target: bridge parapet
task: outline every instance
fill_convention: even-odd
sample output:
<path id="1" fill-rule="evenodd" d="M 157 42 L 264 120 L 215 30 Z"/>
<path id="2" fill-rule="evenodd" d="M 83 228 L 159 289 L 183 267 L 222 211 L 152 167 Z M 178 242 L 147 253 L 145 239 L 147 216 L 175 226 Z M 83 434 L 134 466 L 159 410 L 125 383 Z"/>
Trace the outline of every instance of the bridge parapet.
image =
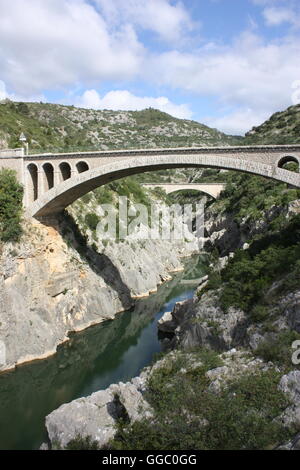
<path id="1" fill-rule="evenodd" d="M 0 150 L 0 158 L 9 158 L 24 157 L 24 148 L 19 148 L 17 149 L 8 149 Z"/>
<path id="2" fill-rule="evenodd" d="M 278 145 L 273 146 L 205 147 L 124 150 L 116 151 L 100 151 L 53 154 L 21 155 L 22 149 L 18 149 L 8 155 L 3 152 L 0 161 L 0 167 L 8 167 L 16 170 L 19 180 L 24 184 L 25 190 L 24 204 L 28 215 L 37 217 L 55 215 L 77 199 L 97 187 L 123 177 L 143 172 L 174 168 L 205 167 L 241 171 L 266 177 L 289 184 L 300 189 L 300 174 L 284 169 L 285 163 L 296 162 L 300 167 L 300 145 Z"/>

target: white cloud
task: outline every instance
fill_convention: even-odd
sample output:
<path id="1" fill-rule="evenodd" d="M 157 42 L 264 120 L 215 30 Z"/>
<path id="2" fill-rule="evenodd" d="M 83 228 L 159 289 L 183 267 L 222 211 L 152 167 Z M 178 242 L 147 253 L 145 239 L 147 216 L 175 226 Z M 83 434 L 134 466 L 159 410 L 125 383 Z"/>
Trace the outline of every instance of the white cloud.
<path id="1" fill-rule="evenodd" d="M 117 90 L 108 92 L 102 98 L 96 90 L 91 89 L 84 92 L 82 96 L 78 98 L 75 104 L 81 107 L 97 109 L 126 110 L 141 110 L 150 107 L 152 107 L 168 113 L 176 117 L 184 119 L 189 119 L 192 117 L 192 113 L 188 106 L 184 104 L 178 105 L 172 102 L 166 97 L 160 97 L 156 98 L 152 97 L 140 97 L 133 94 L 126 90 Z"/>
<path id="2" fill-rule="evenodd" d="M 228 134 L 235 135 L 240 135 L 244 134 L 250 130 L 254 126 L 258 126 L 270 117 L 270 113 L 261 111 L 262 112 L 257 112 L 257 110 L 249 108 L 244 108 L 233 112 L 223 115 L 225 116 L 214 118 L 207 118 L 202 121 L 210 127 L 216 128 Z"/>
<path id="3" fill-rule="evenodd" d="M 296 2 L 285 0 L 251 0 L 261 6 L 261 10 L 270 25 L 279 25 L 284 21 L 292 26 L 290 35 L 273 40 L 265 40 L 252 32 L 245 32 L 230 44 L 222 45 L 212 42 L 198 45 L 198 49 L 184 49 L 182 40 L 192 31 L 195 25 L 184 3 L 176 0 L 112 0 L 0 0 L 0 78 L 7 86 L 0 84 L 0 97 L 8 96 L 12 99 L 30 99 L 45 100 L 40 94 L 44 91 L 61 89 L 66 92 L 77 87 L 84 90 L 88 89 L 78 101 L 84 106 L 117 109 L 142 109 L 149 106 L 161 109 L 179 117 L 192 117 L 189 105 L 177 105 L 166 98 L 138 97 L 123 89 L 111 92 L 101 98 L 95 90 L 102 81 L 115 81 L 111 87 L 130 88 L 123 82 L 133 80 L 146 81 L 154 87 L 161 85 L 189 92 L 191 102 L 194 96 L 211 96 L 221 108 L 233 109 L 231 113 L 227 113 L 228 125 L 218 117 L 220 127 L 242 132 L 247 124 L 240 114 L 242 110 L 249 122 L 248 129 L 264 116 L 292 104 L 294 90 L 291 85 L 300 78 L 300 42 L 295 27 L 298 16 L 291 17 L 291 11 L 297 12 Z M 173 45 L 173 49 L 166 49 L 165 53 L 151 52 L 138 40 L 138 33 L 144 30 L 154 32 L 157 40 L 163 39 Z"/>
<path id="4" fill-rule="evenodd" d="M 0 81 L 0 101 L 6 99 L 10 99 L 8 100 L 23 102 L 21 101 L 35 102 L 42 101 L 40 102 L 45 102 L 46 100 L 45 96 L 42 94 L 29 95 L 25 96 L 20 95 L 13 93 L 8 93 L 6 86 L 6 85 L 1 79 Z"/>
<path id="5" fill-rule="evenodd" d="M 102 80 L 117 79 L 130 79 L 138 73 L 144 52 L 142 45 L 138 41 L 135 33 L 130 25 L 125 25 L 117 31 L 113 32 L 109 31 L 105 22 L 92 6 L 83 0 L 15 0 L 11 2 L 0 0 L 0 62 L 1 78 L 13 89 L 18 93 L 35 93 L 43 89 L 52 89 L 65 87 L 84 81 L 92 83 Z"/>
<path id="6" fill-rule="evenodd" d="M 5 83 L 4 82 L 0 80 L 0 101 L 6 99 L 8 96 L 6 89 Z"/>
<path id="7" fill-rule="evenodd" d="M 300 78 L 300 41 L 294 37 L 285 38 L 280 41 L 266 42 L 258 36 L 252 33 L 247 32 L 238 37 L 231 46 L 220 46 L 212 45 L 208 48 L 203 48 L 193 53 L 183 53 L 176 51 L 170 51 L 153 58 L 146 73 L 159 84 L 185 90 L 200 96 L 211 96 L 219 101 L 219 106 L 225 106 L 238 109 L 255 109 L 258 114 L 268 114 L 291 105 L 293 92 L 292 85 L 294 81 Z M 251 120 L 250 127 L 256 123 Z"/>
<path id="8" fill-rule="evenodd" d="M 268 26 L 277 26 L 283 24 L 281 23 L 286 23 L 286 22 L 296 26 L 299 24 L 299 18 L 296 12 L 293 10 L 289 8 L 279 7 L 269 7 L 264 9 L 263 14 L 264 17 Z"/>
<path id="9" fill-rule="evenodd" d="M 181 2 L 174 4 L 167 0 L 101 0 L 96 0 L 97 4 L 100 8 L 108 22 L 113 25 L 119 25 L 123 23 L 128 23 L 141 28 L 155 32 L 164 40 L 169 41 L 180 41 L 185 34 L 193 29 L 194 24 L 187 10 Z"/>

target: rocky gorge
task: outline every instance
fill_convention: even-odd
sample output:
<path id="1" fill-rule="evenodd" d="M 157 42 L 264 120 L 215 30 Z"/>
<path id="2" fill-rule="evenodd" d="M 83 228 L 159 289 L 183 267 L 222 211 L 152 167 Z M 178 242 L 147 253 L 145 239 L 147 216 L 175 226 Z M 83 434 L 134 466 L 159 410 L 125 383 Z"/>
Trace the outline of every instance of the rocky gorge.
<path id="1" fill-rule="evenodd" d="M 58 345 L 68 340 L 69 333 L 82 330 L 90 326 L 115 317 L 118 313 L 130 309 L 134 303 L 134 299 L 146 296 L 156 291 L 160 284 L 171 278 L 171 273 L 183 270 L 182 258 L 195 252 L 195 246 L 184 245 L 176 247 L 170 242 L 153 241 L 149 240 L 142 244 L 126 242 L 110 246 L 102 253 L 97 253 L 92 247 L 86 246 L 84 256 L 76 250 L 76 242 L 64 240 L 60 233 L 61 227 L 46 226 L 27 222 L 24 236 L 19 244 L 4 244 L 1 252 L 0 293 L 1 309 L 0 340 L 5 346 L 5 362 L 0 364 L 0 371 L 11 369 L 20 364 L 47 357 L 55 353 Z"/>
<path id="2" fill-rule="evenodd" d="M 273 413 L 271 421 L 269 415 L 264 424 L 277 432 L 269 439 L 272 443 L 270 448 L 299 449 L 300 409 L 300 372 L 291 361 L 292 343 L 300 332 L 299 308 L 300 290 L 296 287 L 278 297 L 268 305 L 268 322 L 265 317 L 256 318 L 244 309 L 231 306 L 225 309 L 219 299 L 222 287 L 209 288 L 213 275 L 221 273 L 240 251 L 247 251 L 256 240 L 265 235 L 272 223 L 280 217 L 287 221 L 297 215 L 300 210 L 299 200 L 295 199 L 285 204 L 264 210 L 259 218 L 252 220 L 246 217 L 238 220 L 234 211 L 228 212 L 220 210 L 223 202 L 217 201 L 206 210 L 206 251 L 211 254 L 211 273 L 201 279 L 193 298 L 176 304 L 172 312 L 166 312 L 158 323 L 158 329 L 164 336 L 164 347 L 168 351 L 165 357 L 143 371 L 140 376 L 127 383 L 114 384 L 107 389 L 64 405 L 46 417 L 46 425 L 52 447 L 66 448 L 84 442 L 88 446 L 92 441 L 97 448 L 119 448 L 130 449 L 125 445 L 144 445 L 143 436 L 139 443 L 137 435 L 143 435 L 144 431 L 158 430 L 160 425 L 170 426 L 159 415 L 152 383 L 160 376 L 159 389 L 167 388 L 171 394 L 173 387 L 198 372 L 205 382 L 200 395 L 220 396 L 220 403 L 230 387 L 239 387 L 241 382 L 248 379 L 254 383 L 265 380 L 270 390 L 270 397 L 261 387 L 262 401 L 276 398 L 280 404 Z M 200 404 L 191 419 L 191 429 L 195 420 L 202 431 L 209 427 L 211 415 L 206 416 Z M 269 447 L 268 431 L 263 429 L 261 439 L 250 441 L 244 448 Z M 193 412 L 189 409 L 188 398 L 181 397 L 181 402 L 176 402 L 180 410 L 188 415 Z M 269 351 L 274 345 L 284 348 L 284 355 L 289 355 L 289 364 L 284 363 L 284 357 Z M 204 351 L 211 351 L 215 360 L 204 362 L 202 356 Z M 267 296 L 282 282 L 278 280 L 268 288 Z M 264 413 L 263 406 L 257 405 L 256 418 Z M 170 408 L 164 419 L 172 422 L 173 417 Z M 203 439 L 202 448 L 210 448 L 211 443 Z M 221 445 L 239 448 L 240 442 Z M 120 424 L 126 417 L 126 424 L 120 432 Z M 281 344 L 285 337 L 287 342 Z M 217 431 L 213 427 L 212 434 Z"/>
<path id="3" fill-rule="evenodd" d="M 59 219 L 43 225 L 33 220 L 22 221 L 22 238 L 17 242 L 0 243 L 0 369 L 2 412 L 7 425 L 14 413 L 9 399 L 12 390 L 18 400 L 18 414 L 24 416 L 23 428 L 28 429 L 29 415 L 39 412 L 39 426 L 45 421 L 49 441 L 41 448 L 62 449 L 238 449 L 299 449 L 300 380 L 298 363 L 292 361 L 293 347 L 300 339 L 299 299 L 300 271 L 300 193 L 296 189 L 257 177 L 224 171 L 181 169 L 130 178 L 100 188 L 76 201 Z M 132 355 L 138 355 L 141 349 L 135 348 L 141 325 L 148 315 L 144 297 L 154 298 L 149 317 L 162 306 L 154 294 L 160 285 L 169 281 L 175 273 L 183 270 L 183 259 L 199 251 L 198 240 L 192 243 L 161 240 L 126 240 L 104 241 L 98 238 L 96 227 L 100 216 L 99 203 L 116 204 L 120 195 L 147 206 L 156 201 L 173 202 L 164 194 L 144 191 L 138 183 L 157 181 L 222 181 L 227 187 L 216 201 L 208 200 L 206 205 L 205 236 L 206 269 L 195 279 L 182 281 L 194 289 L 164 312 L 151 335 L 156 337 L 157 328 L 164 351 L 163 357 L 134 377 L 125 371 L 119 380 L 100 380 L 92 374 L 87 388 L 82 379 L 88 369 L 93 369 L 96 359 L 103 363 L 113 356 L 114 367 L 118 368 L 124 357 L 110 353 L 121 340 L 118 336 L 118 328 L 123 332 Z M 18 386 L 33 375 L 36 401 L 47 402 L 48 387 L 51 391 L 51 402 L 37 410 L 31 404 L 23 411 L 23 395 Z M 196 201 L 199 195 L 174 196 L 174 202 Z M 26 387 L 26 404 L 30 403 L 32 390 Z M 155 121 L 165 120 L 166 116 L 154 113 Z M 93 339 L 90 344 L 82 337 L 83 331 Z M 134 318 L 128 319 L 135 303 L 137 307 Z M 153 111 L 143 113 L 143 119 L 151 116 L 151 128 Z M 103 324 L 103 330 L 96 333 L 97 328 L 89 326 Z M 37 443 L 43 433 L 39 428 L 38 438 L 29 441 Z M 127 369 L 134 356 L 128 354 Z M 57 358 L 50 364 L 50 356 Z M 79 347 L 72 350 L 77 340 Z M 30 366 L 18 367 L 27 362 Z M 176 132 L 183 132 L 177 125 Z"/>

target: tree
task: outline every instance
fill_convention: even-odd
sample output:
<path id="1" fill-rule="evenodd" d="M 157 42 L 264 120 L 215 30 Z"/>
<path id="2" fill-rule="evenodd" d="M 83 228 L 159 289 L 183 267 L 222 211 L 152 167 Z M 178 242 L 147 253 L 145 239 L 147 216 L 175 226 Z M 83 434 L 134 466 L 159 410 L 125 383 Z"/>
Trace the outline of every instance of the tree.
<path id="1" fill-rule="evenodd" d="M 6 242 L 11 241 L 18 241 L 22 233 L 21 222 L 22 209 L 23 189 L 22 185 L 17 180 L 15 172 L 9 169 L 2 169 L 0 172 L 0 241 Z"/>

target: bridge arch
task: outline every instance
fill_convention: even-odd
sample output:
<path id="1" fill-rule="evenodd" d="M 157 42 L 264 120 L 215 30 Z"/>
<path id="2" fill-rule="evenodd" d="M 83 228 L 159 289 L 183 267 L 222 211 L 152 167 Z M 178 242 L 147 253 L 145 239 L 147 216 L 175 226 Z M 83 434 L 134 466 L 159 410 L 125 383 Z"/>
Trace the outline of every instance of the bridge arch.
<path id="1" fill-rule="evenodd" d="M 59 164 L 60 176 L 60 181 L 64 181 L 70 178 L 71 178 L 72 173 L 72 169 L 70 164 L 67 162 L 62 162 Z"/>
<path id="2" fill-rule="evenodd" d="M 66 207 L 77 199 L 100 186 L 121 178 L 132 175 L 145 172 L 172 168 L 193 167 L 202 167 L 219 168 L 240 171 L 259 175 L 277 180 L 300 187 L 300 174 L 296 173 L 277 167 L 273 164 L 266 163 L 228 156 L 213 155 L 213 156 L 186 154 L 154 155 L 132 156 L 118 160 L 113 157 L 109 158 L 110 162 L 76 175 L 53 188 L 43 195 L 28 208 L 27 214 L 34 217 L 46 217 L 54 215 L 60 212 Z"/>
<path id="3" fill-rule="evenodd" d="M 300 160 L 297 156 L 293 155 L 286 155 L 279 158 L 279 160 L 277 162 L 277 167 L 280 168 L 284 168 L 285 165 L 289 163 L 296 163 L 298 167 L 298 173 L 300 169 Z"/>
<path id="4" fill-rule="evenodd" d="M 43 171 L 43 176 L 44 190 L 47 191 L 48 191 L 54 187 L 54 168 L 52 164 L 53 163 L 47 162 L 45 163 L 44 163 L 42 167 Z"/>
<path id="5" fill-rule="evenodd" d="M 178 189 L 174 188 L 173 190 L 169 191 L 168 190 L 168 194 L 174 194 L 175 192 L 190 191 L 199 192 L 203 194 L 203 195 L 205 194 L 215 199 L 216 197 L 216 195 L 211 191 L 202 189 L 190 188 L 180 188 Z"/>
<path id="6" fill-rule="evenodd" d="M 89 164 L 85 161 L 81 160 L 76 163 L 76 168 L 78 173 L 83 173 L 89 170 Z"/>
<path id="7" fill-rule="evenodd" d="M 28 193 L 28 202 L 29 204 L 37 200 L 38 196 L 38 168 L 36 164 L 32 163 L 30 163 L 27 167 L 27 177 Z"/>

